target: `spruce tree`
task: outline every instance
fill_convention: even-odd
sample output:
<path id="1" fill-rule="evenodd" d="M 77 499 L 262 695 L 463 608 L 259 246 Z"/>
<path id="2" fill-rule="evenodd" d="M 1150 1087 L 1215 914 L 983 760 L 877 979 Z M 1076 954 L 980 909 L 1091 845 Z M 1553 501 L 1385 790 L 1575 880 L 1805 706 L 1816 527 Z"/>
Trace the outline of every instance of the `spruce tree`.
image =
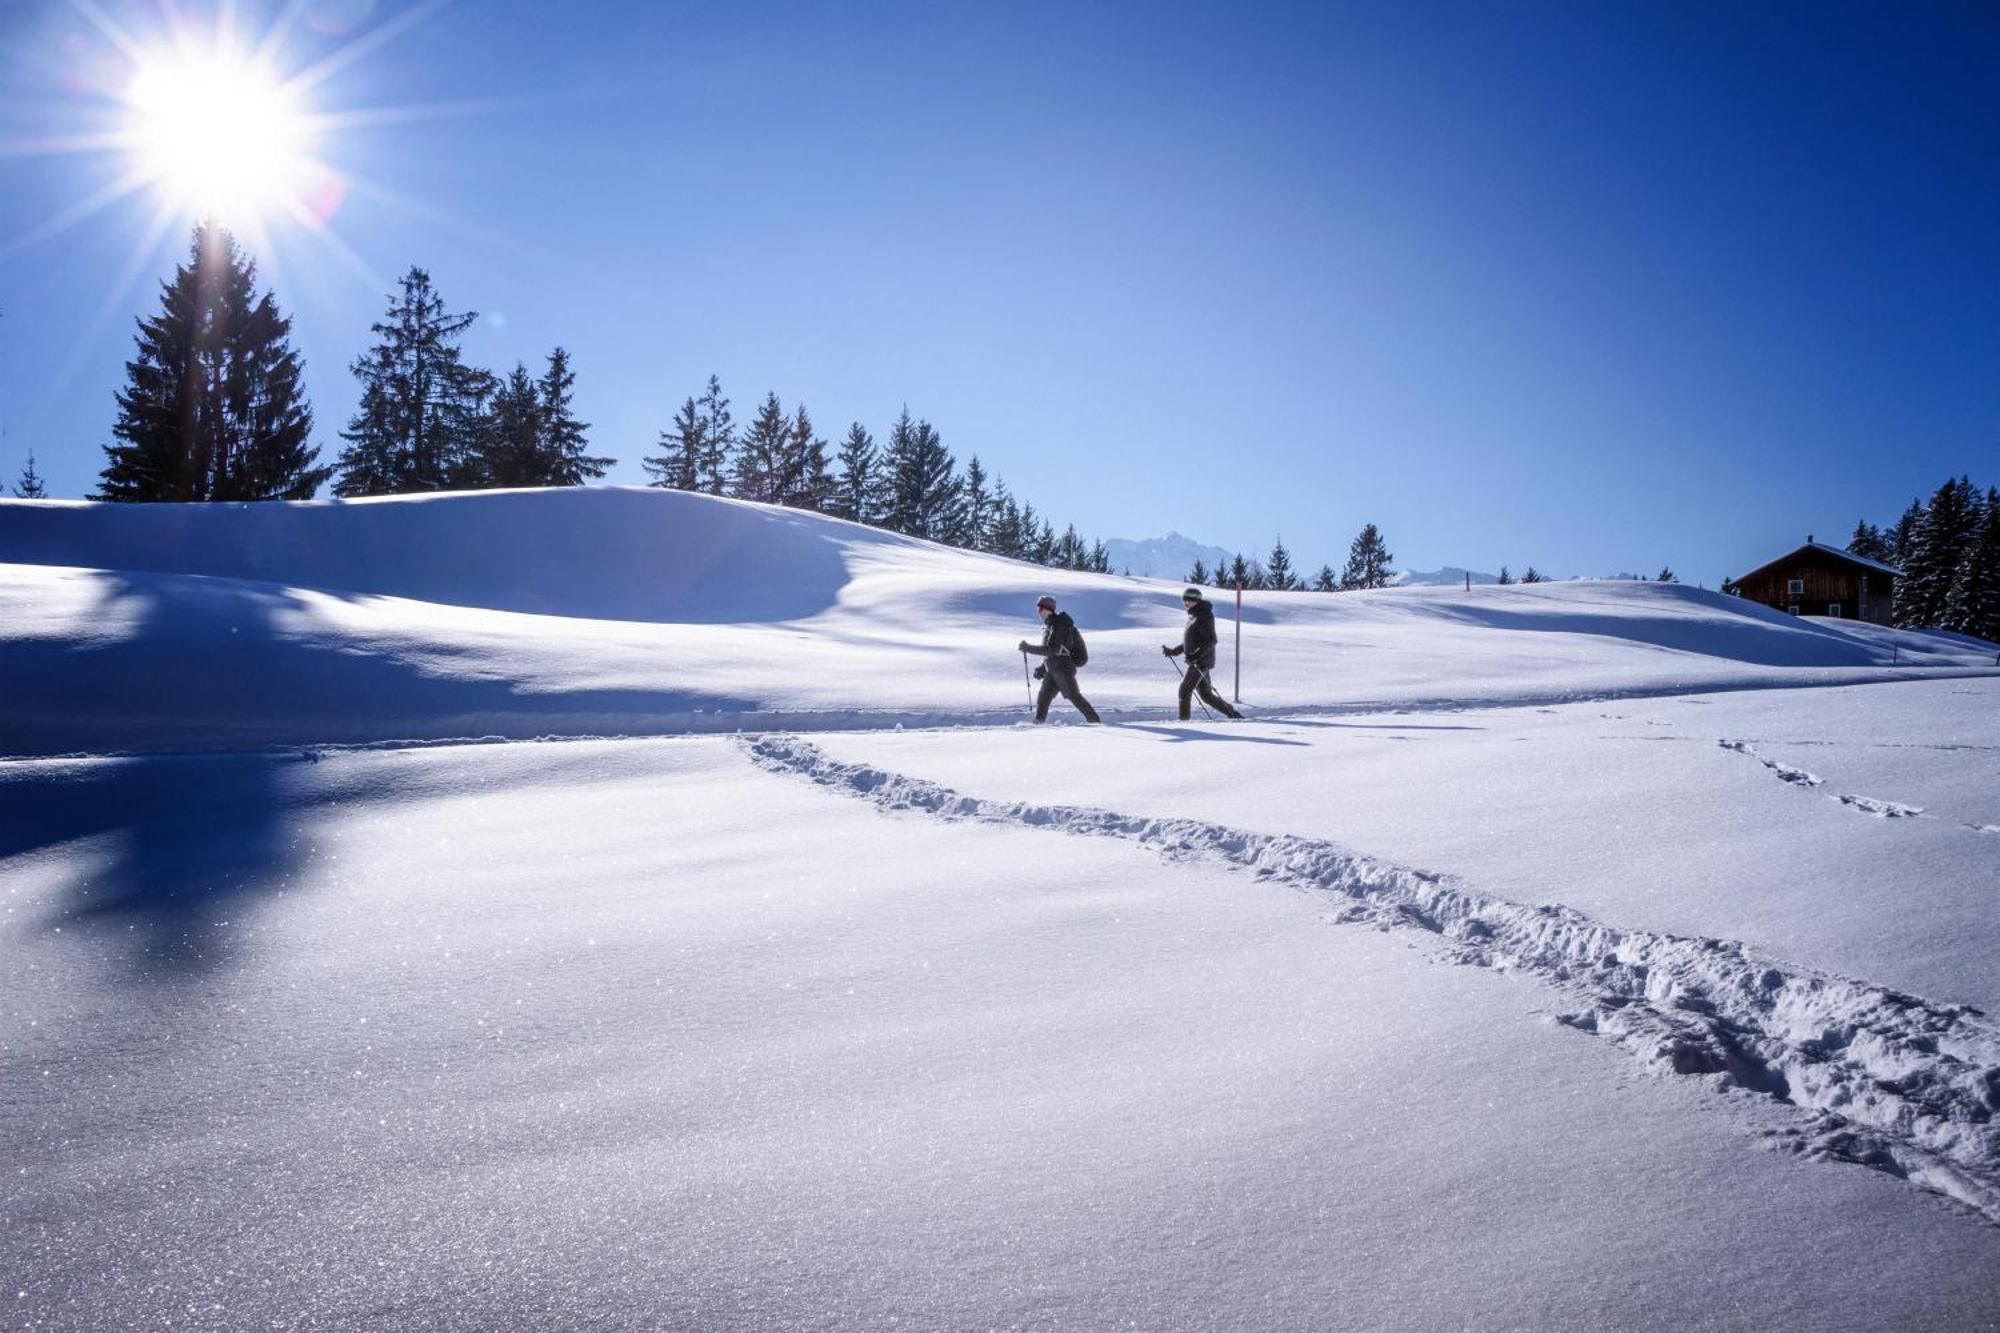
<path id="1" fill-rule="evenodd" d="M 1104 574 L 1110 572 L 1108 551 L 1102 539 L 1093 539 L 1088 556 L 1087 567 L 1093 572 Z"/>
<path id="2" fill-rule="evenodd" d="M 2000 644 L 2000 489 L 1989 488 L 1983 504 L 1978 528 L 1964 552 L 1947 598 L 1943 620 L 1944 628 Z"/>
<path id="3" fill-rule="evenodd" d="M 1036 563 L 1046 566 L 1056 564 L 1057 537 L 1050 522 L 1043 516 L 1035 527 L 1031 548 L 1032 557 Z"/>
<path id="4" fill-rule="evenodd" d="M 575 379 L 566 350 L 559 346 L 550 353 L 547 368 L 537 384 L 541 434 L 538 446 L 542 461 L 542 480 L 534 484 L 552 486 L 579 486 L 589 479 L 602 477 L 615 462 L 615 458 L 587 455 L 589 424 L 576 420 L 570 403 Z"/>
<path id="5" fill-rule="evenodd" d="M 1534 584 L 1546 581 L 1545 576 L 1540 573 L 1534 566 L 1530 565 L 1521 576 L 1520 580 L 1521 584 Z"/>
<path id="6" fill-rule="evenodd" d="M 1500 585 L 1512 586 L 1516 581 L 1508 566 L 1504 564 L 1500 568 L 1496 582 Z"/>
<path id="7" fill-rule="evenodd" d="M 42 499 L 47 498 L 44 482 L 36 470 L 34 454 L 31 448 L 19 480 L 14 488 L 14 497 L 25 499 Z"/>
<path id="8" fill-rule="evenodd" d="M 194 229 L 189 258 L 161 288 L 161 312 L 139 323 L 136 358 L 127 363 L 128 385 L 118 393 L 119 416 L 112 432 L 121 443 L 107 446 L 99 498 L 114 501 L 240 501 L 311 498 L 332 470 L 316 465 L 319 451 L 309 444 L 313 418 L 301 385 L 302 363 L 289 344 L 290 321 L 279 313 L 271 293 L 256 295 L 256 265 L 240 252 L 228 230 L 207 222 Z"/>
<path id="9" fill-rule="evenodd" d="M 1672 571 L 1670 567 L 1663 567 L 1656 579 L 1657 582 L 1666 583 L 1675 583 L 1679 582 L 1677 575 Z"/>
<path id="10" fill-rule="evenodd" d="M 938 433 L 928 421 L 912 421 L 906 406 L 893 427 L 885 458 L 891 497 L 887 526 L 915 537 L 946 541 L 962 524 L 962 482 L 956 475 L 955 463 Z"/>
<path id="11" fill-rule="evenodd" d="M 540 448 L 542 433 L 541 404 L 536 384 L 523 365 L 518 363 L 511 373 L 502 380 L 492 394 L 476 446 L 461 479 L 461 484 L 497 488 L 537 487 L 544 484 L 545 470 Z"/>
<path id="12" fill-rule="evenodd" d="M 786 471 L 780 490 L 780 504 L 816 512 L 825 512 L 833 502 L 835 482 L 830 470 L 826 441 L 818 436 L 805 406 L 801 403 L 794 413 L 786 455 Z"/>
<path id="13" fill-rule="evenodd" d="M 1351 544 L 1349 557 L 1341 576 L 1341 590 L 1378 589 L 1387 586 L 1393 558 L 1375 524 L 1367 523 Z"/>
<path id="14" fill-rule="evenodd" d="M 1267 567 L 1267 581 L 1270 588 L 1277 591 L 1293 591 L 1300 586 L 1295 576 L 1290 555 L 1279 536 L 1272 550 Z"/>
<path id="15" fill-rule="evenodd" d="M 1229 571 L 1230 580 L 1235 586 L 1247 589 L 1254 588 L 1251 569 L 1249 564 L 1239 552 L 1232 559 Z"/>
<path id="16" fill-rule="evenodd" d="M 1323 564 L 1312 585 L 1315 592 L 1333 592 L 1338 590 L 1338 581 L 1330 564 Z"/>
<path id="17" fill-rule="evenodd" d="M 790 423 L 775 392 L 770 390 L 740 440 L 733 460 L 729 494 L 742 499 L 764 502 L 775 502 L 777 488 L 783 484 L 788 467 L 786 458 L 791 440 Z"/>
<path id="18" fill-rule="evenodd" d="M 1933 495 L 1918 522 L 1895 594 L 1894 621 L 1900 627 L 1937 627 L 1944 623 L 1946 602 L 1966 550 L 1976 532 L 1979 519 L 1978 495 L 1967 478 L 1945 480 Z"/>
<path id="19" fill-rule="evenodd" d="M 869 432 L 858 421 L 853 423 L 840 448 L 833 503 L 830 511 L 841 517 L 868 524 L 879 524 L 883 516 L 885 499 L 882 472 L 876 446 Z"/>
<path id="20" fill-rule="evenodd" d="M 642 466 L 654 479 L 649 484 L 656 487 L 692 491 L 698 489 L 699 462 L 704 446 L 704 423 L 695 399 L 689 396 L 676 415 L 670 428 L 661 432 L 659 439 L 662 451 L 659 455 L 642 458 Z"/>
<path id="21" fill-rule="evenodd" d="M 1924 510 L 1920 500 L 1913 499 L 1886 538 L 1890 548 L 1889 562 L 1900 569 L 1905 567 L 1915 547 L 1917 532 L 1922 521 Z"/>
<path id="22" fill-rule="evenodd" d="M 698 405 L 702 426 L 701 450 L 695 461 L 694 477 L 696 490 L 712 495 L 723 495 L 736 447 L 736 433 L 728 398 L 722 394 L 718 377 L 712 374 Z"/>
<path id="23" fill-rule="evenodd" d="M 1888 563 L 1892 558 L 1889 542 L 1882 530 L 1862 519 L 1858 523 L 1846 547 L 1851 554 L 1867 559 Z"/>
<path id="24" fill-rule="evenodd" d="M 987 485 L 988 477 L 978 458 L 975 454 L 968 462 L 964 483 L 964 503 L 962 513 L 962 529 L 955 544 L 977 552 L 991 550 L 992 504 L 993 496 Z"/>
<path id="25" fill-rule="evenodd" d="M 476 312 L 448 313 L 426 270 L 413 266 L 401 281 L 401 295 L 392 297 L 385 318 L 370 327 L 378 342 L 350 367 L 362 386 L 361 404 L 341 436 L 349 443 L 337 462 L 336 496 L 364 496 L 441 490 L 476 479 L 478 450 L 485 433 L 486 400 L 498 386 L 492 375 L 466 364 L 458 341 L 477 318 Z"/>
<path id="26" fill-rule="evenodd" d="M 989 545 L 993 553 L 1014 559 L 1023 559 L 1027 543 L 1021 506 L 1002 480 L 996 479 L 993 500 L 994 518 L 989 535 Z"/>
<path id="27" fill-rule="evenodd" d="M 1198 557 L 1192 569 L 1186 577 L 1186 581 L 1190 584 L 1198 587 L 1208 584 L 1209 574 L 1204 561 Z"/>

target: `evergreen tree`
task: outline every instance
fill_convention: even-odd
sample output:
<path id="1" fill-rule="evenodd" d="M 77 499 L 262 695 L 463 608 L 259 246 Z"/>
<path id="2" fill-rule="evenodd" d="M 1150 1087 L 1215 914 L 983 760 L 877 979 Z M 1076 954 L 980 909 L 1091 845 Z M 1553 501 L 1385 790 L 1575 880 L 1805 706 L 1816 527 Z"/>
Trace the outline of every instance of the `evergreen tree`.
<path id="1" fill-rule="evenodd" d="M 1108 552 L 1102 540 L 1093 540 L 1090 550 L 1087 563 L 1089 570 L 1101 574 L 1110 572 Z"/>
<path id="2" fill-rule="evenodd" d="M 1315 578 L 1312 589 L 1317 592 L 1333 592 L 1338 590 L 1338 580 L 1330 565 L 1324 564 Z"/>
<path id="3" fill-rule="evenodd" d="M 1393 557 L 1375 525 L 1369 522 L 1364 527 L 1351 544 L 1349 557 L 1341 576 L 1341 590 L 1378 589 L 1387 586 Z"/>
<path id="4" fill-rule="evenodd" d="M 955 544 L 977 551 L 991 550 L 991 530 L 993 523 L 993 495 L 988 486 L 988 475 L 975 454 L 967 464 L 963 492 L 962 529 Z"/>
<path id="5" fill-rule="evenodd" d="M 1198 557 L 1190 573 L 1186 576 L 1186 580 L 1189 584 L 1199 587 L 1208 583 L 1209 575 L 1204 562 Z"/>
<path id="6" fill-rule="evenodd" d="M 861 523 L 880 524 L 886 508 L 884 480 L 875 442 L 859 421 L 852 423 L 838 454 L 838 472 L 830 512 Z"/>
<path id="7" fill-rule="evenodd" d="M 1901 570 L 1910 558 L 1915 546 L 1917 532 L 1923 516 L 1923 506 L 1917 499 L 1913 499 L 1887 537 L 1890 549 L 1890 563 Z"/>
<path id="8" fill-rule="evenodd" d="M 1300 585 L 1294 573 L 1290 555 L 1279 536 L 1269 557 L 1267 578 L 1269 588 L 1279 591 L 1290 591 L 1298 589 Z"/>
<path id="9" fill-rule="evenodd" d="M 776 489 L 782 485 L 787 468 L 786 457 L 791 441 L 790 423 L 775 392 L 770 390 L 741 439 L 733 459 L 728 493 L 738 498 L 762 502 L 776 501 Z"/>
<path id="10" fill-rule="evenodd" d="M 1967 478 L 1945 480 L 1924 508 L 1902 566 L 1905 576 L 1897 583 L 1893 620 L 1900 627 L 1938 627 L 1944 622 L 1947 601 L 1961 561 L 1976 532 L 1980 517 L 1978 495 Z"/>
<path id="11" fill-rule="evenodd" d="M 461 480 L 477 486 L 507 488 L 546 485 L 541 445 L 543 423 L 538 388 L 524 366 L 519 363 L 492 394 L 471 463 Z"/>
<path id="12" fill-rule="evenodd" d="M 1978 528 L 1964 553 L 1945 604 L 1944 628 L 2000 644 L 2000 489 L 1988 488 Z"/>
<path id="13" fill-rule="evenodd" d="M 912 422 L 906 406 L 893 427 L 885 458 L 891 497 L 887 526 L 910 536 L 945 541 L 962 525 L 962 482 L 956 475 L 955 462 L 928 420 Z"/>
<path id="14" fill-rule="evenodd" d="M 1220 590 L 1228 590 L 1232 587 L 1229 561 L 1218 561 L 1213 580 L 1214 587 Z"/>
<path id="15" fill-rule="evenodd" d="M 1530 565 L 1519 579 L 1522 584 L 1533 584 L 1546 581 L 1546 578 L 1534 566 Z"/>
<path id="16" fill-rule="evenodd" d="M 699 464 L 705 441 L 703 418 L 695 399 L 689 396 L 676 415 L 670 428 L 660 434 L 661 455 L 642 458 L 642 466 L 653 478 L 651 486 L 691 491 L 698 489 Z"/>
<path id="17" fill-rule="evenodd" d="M 1027 543 L 1021 506 L 1008 489 L 1004 481 L 996 479 L 993 498 L 994 518 L 989 538 L 990 548 L 993 553 L 1015 559 L 1024 559 Z"/>
<path id="18" fill-rule="evenodd" d="M 784 482 L 780 489 L 780 502 L 792 507 L 825 513 L 834 502 L 835 482 L 829 466 L 826 441 L 817 435 L 805 406 L 801 404 L 794 413 L 786 458 L 787 468 Z"/>
<path id="19" fill-rule="evenodd" d="M 1508 566 L 1502 564 L 1496 582 L 1501 585 L 1513 585 L 1516 581 Z"/>
<path id="20" fill-rule="evenodd" d="M 1861 519 L 1857 524 L 1847 546 L 1850 553 L 1860 557 L 1886 563 L 1892 561 L 1892 553 L 1888 539 L 1881 529 Z"/>
<path id="21" fill-rule="evenodd" d="M 1056 564 L 1057 538 L 1051 523 L 1044 516 L 1038 522 L 1034 530 L 1034 536 L 1029 548 L 1034 562 L 1046 566 Z"/>
<path id="22" fill-rule="evenodd" d="M 1675 583 L 1679 582 L 1677 575 L 1672 571 L 1670 567 L 1663 567 L 1656 579 L 1656 581 L 1663 583 Z"/>
<path id="23" fill-rule="evenodd" d="M 542 480 L 534 484 L 550 486 L 579 486 L 587 479 L 602 477 L 615 462 L 615 458 L 587 455 L 589 425 L 574 418 L 571 401 L 575 378 L 566 350 L 559 346 L 551 351 L 546 369 L 537 386 L 541 433 L 537 447 L 542 459 Z"/>
<path id="24" fill-rule="evenodd" d="M 401 296 L 392 297 L 385 319 L 370 326 L 378 342 L 350 367 L 362 386 L 361 404 L 341 436 L 349 443 L 337 462 L 336 496 L 362 496 L 439 490 L 464 483 L 476 468 L 476 455 L 485 430 L 486 399 L 497 386 L 491 374 L 465 364 L 458 342 L 477 312 L 448 313 L 425 270 L 413 266 L 401 281 Z"/>
<path id="25" fill-rule="evenodd" d="M 1243 556 L 1239 553 L 1232 557 L 1229 572 L 1230 581 L 1236 588 L 1251 589 L 1255 587 L 1250 566 Z"/>
<path id="26" fill-rule="evenodd" d="M 36 470 L 34 454 L 31 448 L 19 480 L 14 488 L 14 494 L 17 498 L 28 499 L 42 499 L 47 498 L 44 482 Z"/>
<path id="27" fill-rule="evenodd" d="M 1084 567 L 1085 550 L 1073 524 L 1067 526 L 1062 536 L 1057 540 L 1053 563 L 1056 567 L 1071 570 L 1078 570 Z"/>
<path id="28" fill-rule="evenodd" d="M 255 263 L 241 254 L 228 230 L 205 222 L 193 232 L 189 258 L 161 288 L 161 312 L 140 322 L 136 358 L 127 363 L 128 385 L 118 393 L 119 416 L 112 433 L 121 443 L 107 446 L 99 499 L 118 501 L 234 501 L 311 498 L 332 470 L 316 465 L 319 451 L 308 443 L 314 421 L 301 384 L 302 363 L 289 344 L 290 321 L 279 313 L 271 293 L 257 297 Z"/>

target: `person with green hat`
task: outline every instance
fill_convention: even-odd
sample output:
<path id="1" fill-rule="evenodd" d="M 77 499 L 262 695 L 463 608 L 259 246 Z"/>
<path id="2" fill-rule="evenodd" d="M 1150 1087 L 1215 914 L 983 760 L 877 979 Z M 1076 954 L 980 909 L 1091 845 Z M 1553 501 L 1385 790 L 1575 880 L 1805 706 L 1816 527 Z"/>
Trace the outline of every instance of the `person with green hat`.
<path id="1" fill-rule="evenodd" d="M 1190 719 L 1191 698 L 1198 692 L 1204 703 L 1231 719 L 1239 719 L 1242 715 L 1214 689 L 1208 675 L 1215 665 L 1218 640 L 1212 605 L 1206 600 L 1200 588 L 1190 585 L 1183 592 L 1183 604 L 1188 616 L 1181 646 L 1165 645 L 1161 651 L 1170 658 L 1184 656 L 1187 664 L 1181 675 L 1178 694 L 1180 720 Z"/>

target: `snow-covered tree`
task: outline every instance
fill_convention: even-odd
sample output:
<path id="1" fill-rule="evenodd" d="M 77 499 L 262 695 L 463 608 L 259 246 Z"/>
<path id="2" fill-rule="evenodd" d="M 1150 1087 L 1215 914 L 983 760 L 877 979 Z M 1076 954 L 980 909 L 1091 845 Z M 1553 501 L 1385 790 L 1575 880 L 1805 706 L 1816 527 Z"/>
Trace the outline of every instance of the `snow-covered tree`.
<path id="1" fill-rule="evenodd" d="M 1922 511 L 1903 562 L 1904 577 L 1896 585 L 1894 622 L 1901 627 L 1936 627 L 1944 622 L 1946 602 L 1964 556 L 1981 519 L 1979 496 L 1968 478 L 1946 479 Z"/>
<path id="2" fill-rule="evenodd" d="M 1881 529 L 1861 519 L 1858 523 L 1846 547 L 1853 555 L 1886 563 L 1890 562 L 1893 557 L 1889 541 Z"/>
<path id="3" fill-rule="evenodd" d="M 118 393 L 119 413 L 101 476 L 99 499 L 118 501 L 237 501 L 311 498 L 333 469 L 317 465 L 318 450 L 308 443 L 314 420 L 302 386 L 302 363 L 289 344 L 290 321 L 279 313 L 271 293 L 256 293 L 256 264 L 241 253 L 227 229 L 205 222 L 194 230 L 188 259 L 161 288 L 160 313 L 139 323 L 136 358 L 127 363 L 127 386 Z"/>
<path id="4" fill-rule="evenodd" d="M 1966 546 L 1947 596 L 1942 621 L 1945 629 L 2000 643 L 2000 489 L 1989 488 L 1982 505 L 1977 529 Z"/>

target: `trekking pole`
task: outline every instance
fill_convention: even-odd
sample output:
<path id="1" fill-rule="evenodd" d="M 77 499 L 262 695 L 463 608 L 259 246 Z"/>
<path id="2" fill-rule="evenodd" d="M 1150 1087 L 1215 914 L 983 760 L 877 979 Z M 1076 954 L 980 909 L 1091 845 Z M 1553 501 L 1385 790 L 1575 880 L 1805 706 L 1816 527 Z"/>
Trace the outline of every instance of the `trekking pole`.
<path id="1" fill-rule="evenodd" d="M 1034 711 L 1034 692 L 1028 662 L 1028 655 L 1024 650 L 1022 654 L 1024 677 L 1024 684 L 1026 688 L 1028 704 L 1030 713 Z"/>
<path id="2" fill-rule="evenodd" d="M 1201 709 L 1205 716 L 1211 721 L 1215 720 L 1213 714 L 1197 694 L 1193 700 Z M 1171 657 L 1167 659 L 1181 677 L 1185 678 L 1185 669 Z"/>

